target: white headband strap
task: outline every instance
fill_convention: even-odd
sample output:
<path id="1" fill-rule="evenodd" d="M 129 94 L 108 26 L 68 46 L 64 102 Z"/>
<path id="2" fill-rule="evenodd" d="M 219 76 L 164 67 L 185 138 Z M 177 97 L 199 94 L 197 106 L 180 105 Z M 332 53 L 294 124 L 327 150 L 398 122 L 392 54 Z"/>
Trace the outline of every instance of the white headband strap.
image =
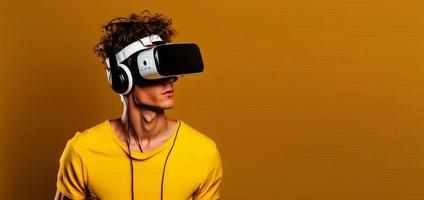
<path id="1" fill-rule="evenodd" d="M 122 50 L 115 54 L 117 63 L 120 63 L 129 57 L 133 54 L 141 50 L 151 48 L 154 42 L 159 42 L 163 40 L 157 35 L 149 35 L 151 36 L 144 37 L 130 44 L 122 49 Z M 109 69 L 110 67 L 109 58 L 105 58 L 107 59 L 105 61 Z"/>

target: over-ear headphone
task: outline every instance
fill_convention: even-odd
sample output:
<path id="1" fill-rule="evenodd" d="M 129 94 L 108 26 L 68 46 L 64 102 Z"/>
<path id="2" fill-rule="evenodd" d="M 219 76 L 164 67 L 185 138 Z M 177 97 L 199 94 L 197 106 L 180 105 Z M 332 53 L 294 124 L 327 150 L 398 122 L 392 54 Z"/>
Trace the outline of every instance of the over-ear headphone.
<path id="1" fill-rule="evenodd" d="M 113 90 L 121 95 L 125 95 L 129 93 L 132 89 L 137 79 L 139 83 L 143 79 L 137 71 L 139 70 L 137 65 L 134 65 L 135 67 L 128 66 L 123 63 L 122 62 L 128 59 L 132 55 L 137 52 L 147 49 L 152 48 L 153 45 L 164 44 L 165 42 L 157 35 L 151 35 L 142 38 L 130 44 L 123 49 L 116 53 L 111 48 L 107 52 L 107 57 L 108 57 L 105 61 L 108 67 L 107 71 L 108 81 Z"/>
<path id="2" fill-rule="evenodd" d="M 107 70 L 108 82 L 109 84 L 115 92 L 124 95 L 128 94 L 131 90 L 133 86 L 134 80 L 134 78 L 129 67 L 122 63 L 117 63 L 116 59 L 115 54 L 112 49 L 108 51 L 109 65 L 109 69 Z"/>

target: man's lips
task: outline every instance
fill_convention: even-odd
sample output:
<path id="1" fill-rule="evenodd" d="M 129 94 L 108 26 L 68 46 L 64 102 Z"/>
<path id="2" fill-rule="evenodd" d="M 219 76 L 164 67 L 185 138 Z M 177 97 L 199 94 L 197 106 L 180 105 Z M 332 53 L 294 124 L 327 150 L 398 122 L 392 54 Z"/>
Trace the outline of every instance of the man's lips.
<path id="1" fill-rule="evenodd" d="M 162 93 L 162 95 L 173 94 L 173 89 L 169 89 L 165 91 Z"/>

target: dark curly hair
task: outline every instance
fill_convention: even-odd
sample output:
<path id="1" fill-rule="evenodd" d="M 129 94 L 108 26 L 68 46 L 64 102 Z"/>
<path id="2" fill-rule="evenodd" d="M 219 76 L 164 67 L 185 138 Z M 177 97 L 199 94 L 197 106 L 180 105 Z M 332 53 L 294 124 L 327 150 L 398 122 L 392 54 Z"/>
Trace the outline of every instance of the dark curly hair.
<path id="1" fill-rule="evenodd" d="M 121 49 L 135 41 L 144 37 L 155 34 L 160 36 L 165 42 L 170 42 L 172 38 L 176 35 L 176 31 L 172 27 L 172 19 L 166 17 L 161 14 L 152 14 L 147 10 L 143 10 L 140 15 L 133 13 L 127 18 L 121 18 L 123 17 L 112 19 L 110 22 L 103 26 L 103 31 L 105 34 L 101 39 L 99 43 L 94 47 L 94 51 L 99 58 L 101 58 L 103 63 L 107 57 L 107 52 L 112 49 L 115 52 L 119 52 Z"/>

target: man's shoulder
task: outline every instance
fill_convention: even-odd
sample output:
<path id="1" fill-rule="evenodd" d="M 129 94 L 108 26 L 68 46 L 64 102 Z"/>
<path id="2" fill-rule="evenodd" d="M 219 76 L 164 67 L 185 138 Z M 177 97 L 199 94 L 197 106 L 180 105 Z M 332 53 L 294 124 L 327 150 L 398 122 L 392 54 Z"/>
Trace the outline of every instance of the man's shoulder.
<path id="1" fill-rule="evenodd" d="M 180 127 L 183 137 L 181 141 L 182 145 L 190 149 L 191 152 L 194 149 L 196 149 L 196 152 L 204 154 L 213 154 L 217 149 L 215 141 L 208 136 L 195 129 L 187 124 L 183 122 L 181 122 L 181 127 Z"/>
<path id="2" fill-rule="evenodd" d="M 75 133 L 75 134 L 72 138 L 68 140 L 68 145 L 70 145 L 75 149 L 82 149 L 91 146 L 95 146 L 102 143 L 106 141 L 110 138 L 109 135 L 109 122 L 110 121 L 106 120 L 91 127 L 83 131 L 79 131 Z"/>

